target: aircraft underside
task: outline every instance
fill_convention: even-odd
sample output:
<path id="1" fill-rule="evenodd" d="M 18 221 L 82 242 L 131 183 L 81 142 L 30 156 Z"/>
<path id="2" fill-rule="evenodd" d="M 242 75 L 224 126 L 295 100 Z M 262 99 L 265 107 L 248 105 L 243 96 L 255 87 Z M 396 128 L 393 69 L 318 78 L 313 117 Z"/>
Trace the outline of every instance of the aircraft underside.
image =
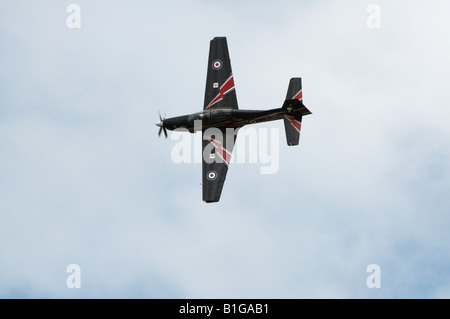
<path id="1" fill-rule="evenodd" d="M 268 110 L 232 110 L 234 109 L 208 110 L 200 113 L 196 113 L 191 116 L 186 128 L 191 132 L 193 132 L 213 127 L 219 128 L 224 127 L 241 127 L 245 125 L 283 119 L 287 115 L 303 115 L 310 114 L 309 110 L 304 107 L 289 111 L 283 108 Z"/>
<path id="2" fill-rule="evenodd" d="M 240 110 L 238 106 L 235 88 L 234 78 L 231 68 L 227 42 L 225 37 L 217 37 L 210 41 L 210 49 L 203 110 L 197 113 L 164 119 L 160 117 L 160 121 L 156 125 L 160 127 L 158 136 L 163 132 L 167 138 L 167 130 L 183 129 L 190 132 L 203 131 L 202 152 L 202 175 L 203 201 L 210 203 L 219 201 L 221 195 L 238 130 L 227 130 L 227 128 L 238 128 L 246 125 L 282 119 L 284 123 L 287 144 L 290 146 L 299 145 L 302 117 L 311 113 L 303 104 L 301 77 L 291 78 L 289 84 L 286 98 L 281 108 L 266 110 Z"/>
<path id="3" fill-rule="evenodd" d="M 266 110 L 243 110 L 228 108 L 206 110 L 202 112 L 193 113 L 189 115 L 166 119 L 164 125 L 168 130 L 185 129 L 192 133 L 204 129 L 214 127 L 218 128 L 225 127 L 241 127 L 245 125 L 258 123 L 282 119 L 286 116 L 303 116 L 311 113 L 307 108 L 302 105 L 294 108 L 284 107 L 276 109 Z"/>

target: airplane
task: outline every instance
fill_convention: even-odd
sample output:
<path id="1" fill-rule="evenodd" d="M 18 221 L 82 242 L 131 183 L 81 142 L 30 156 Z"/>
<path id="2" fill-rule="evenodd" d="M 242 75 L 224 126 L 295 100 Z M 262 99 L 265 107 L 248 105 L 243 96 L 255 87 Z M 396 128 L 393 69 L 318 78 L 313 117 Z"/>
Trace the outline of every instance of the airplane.
<path id="1" fill-rule="evenodd" d="M 210 41 L 210 45 L 205 95 L 203 111 L 191 114 L 169 118 L 162 118 L 155 124 L 160 127 L 158 137 L 162 131 L 167 139 L 167 130 L 183 129 L 192 133 L 201 130 L 203 135 L 202 148 L 203 201 L 210 203 L 219 201 L 220 199 L 238 130 L 245 125 L 283 119 L 284 123 L 287 142 L 289 146 L 298 145 L 302 121 L 302 117 L 311 113 L 303 104 L 302 85 L 300 77 L 291 78 L 288 87 L 286 98 L 281 108 L 266 110 L 239 110 L 238 106 L 234 81 L 226 37 L 216 37 Z"/>

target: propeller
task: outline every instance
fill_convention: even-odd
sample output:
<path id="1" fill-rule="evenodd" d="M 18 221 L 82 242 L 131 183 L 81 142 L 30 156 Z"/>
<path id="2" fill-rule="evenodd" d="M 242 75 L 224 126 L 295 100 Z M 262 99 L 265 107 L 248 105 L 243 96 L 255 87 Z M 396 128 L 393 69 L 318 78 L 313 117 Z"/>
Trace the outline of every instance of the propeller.
<path id="1" fill-rule="evenodd" d="M 162 118 L 160 113 L 158 112 L 159 113 L 159 117 L 160 121 L 155 124 L 160 127 L 158 134 L 158 137 L 160 137 L 162 131 L 164 131 L 164 134 L 166 138 L 168 137 L 166 128 L 165 128 L 163 124 L 164 120 L 164 118 Z"/>

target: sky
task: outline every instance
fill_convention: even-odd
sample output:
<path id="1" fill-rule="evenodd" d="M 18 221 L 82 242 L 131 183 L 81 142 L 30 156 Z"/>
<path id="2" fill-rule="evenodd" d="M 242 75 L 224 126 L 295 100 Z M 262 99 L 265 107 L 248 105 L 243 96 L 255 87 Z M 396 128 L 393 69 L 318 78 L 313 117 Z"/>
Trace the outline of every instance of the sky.
<path id="1" fill-rule="evenodd" d="M 0 1 L 0 298 L 450 298 L 450 198 L 450 109 L 450 78 L 449 1 L 227 1 L 19 1 Z M 261 174 L 262 163 L 231 163 L 220 202 L 211 204 L 202 202 L 201 163 L 176 163 L 170 154 L 178 142 L 170 131 L 168 139 L 157 137 L 158 111 L 168 117 L 201 111 L 203 103 L 209 43 L 216 35 L 227 37 L 240 109 L 268 109 L 282 106 L 290 77 L 303 77 L 303 101 L 313 114 L 304 118 L 298 147 L 286 146 L 282 121 L 254 125 L 258 130 L 279 131 L 278 168 L 273 174 Z M 80 28 L 68 28 L 71 3 L 80 7 Z M 78 265 L 78 288 L 70 288 L 68 265 Z M 379 287 L 370 288 L 368 266 L 376 264 Z M 236 149 L 245 140 L 238 136 Z"/>

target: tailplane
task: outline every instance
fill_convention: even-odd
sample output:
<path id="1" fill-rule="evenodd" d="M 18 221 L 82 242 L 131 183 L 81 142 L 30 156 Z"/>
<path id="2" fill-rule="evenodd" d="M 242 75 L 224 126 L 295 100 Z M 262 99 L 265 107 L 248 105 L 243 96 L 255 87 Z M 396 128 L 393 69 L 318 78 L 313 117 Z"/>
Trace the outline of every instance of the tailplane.
<path id="1" fill-rule="evenodd" d="M 287 90 L 286 100 L 298 100 L 302 102 L 302 85 L 301 78 L 291 78 L 289 83 L 288 92 Z"/>
<path id="2" fill-rule="evenodd" d="M 290 146 L 294 146 L 299 144 L 299 140 L 301 128 L 302 115 L 297 115 L 297 114 L 293 116 L 287 115 L 286 116 L 285 114 L 284 121 L 287 143 Z"/>
<path id="3" fill-rule="evenodd" d="M 302 87 L 301 78 L 291 78 L 288 89 L 285 101 L 282 108 L 287 110 L 287 114 L 284 115 L 284 123 L 286 135 L 287 143 L 290 146 L 298 145 L 300 135 L 302 119 L 303 115 L 312 114 L 303 104 Z"/>

